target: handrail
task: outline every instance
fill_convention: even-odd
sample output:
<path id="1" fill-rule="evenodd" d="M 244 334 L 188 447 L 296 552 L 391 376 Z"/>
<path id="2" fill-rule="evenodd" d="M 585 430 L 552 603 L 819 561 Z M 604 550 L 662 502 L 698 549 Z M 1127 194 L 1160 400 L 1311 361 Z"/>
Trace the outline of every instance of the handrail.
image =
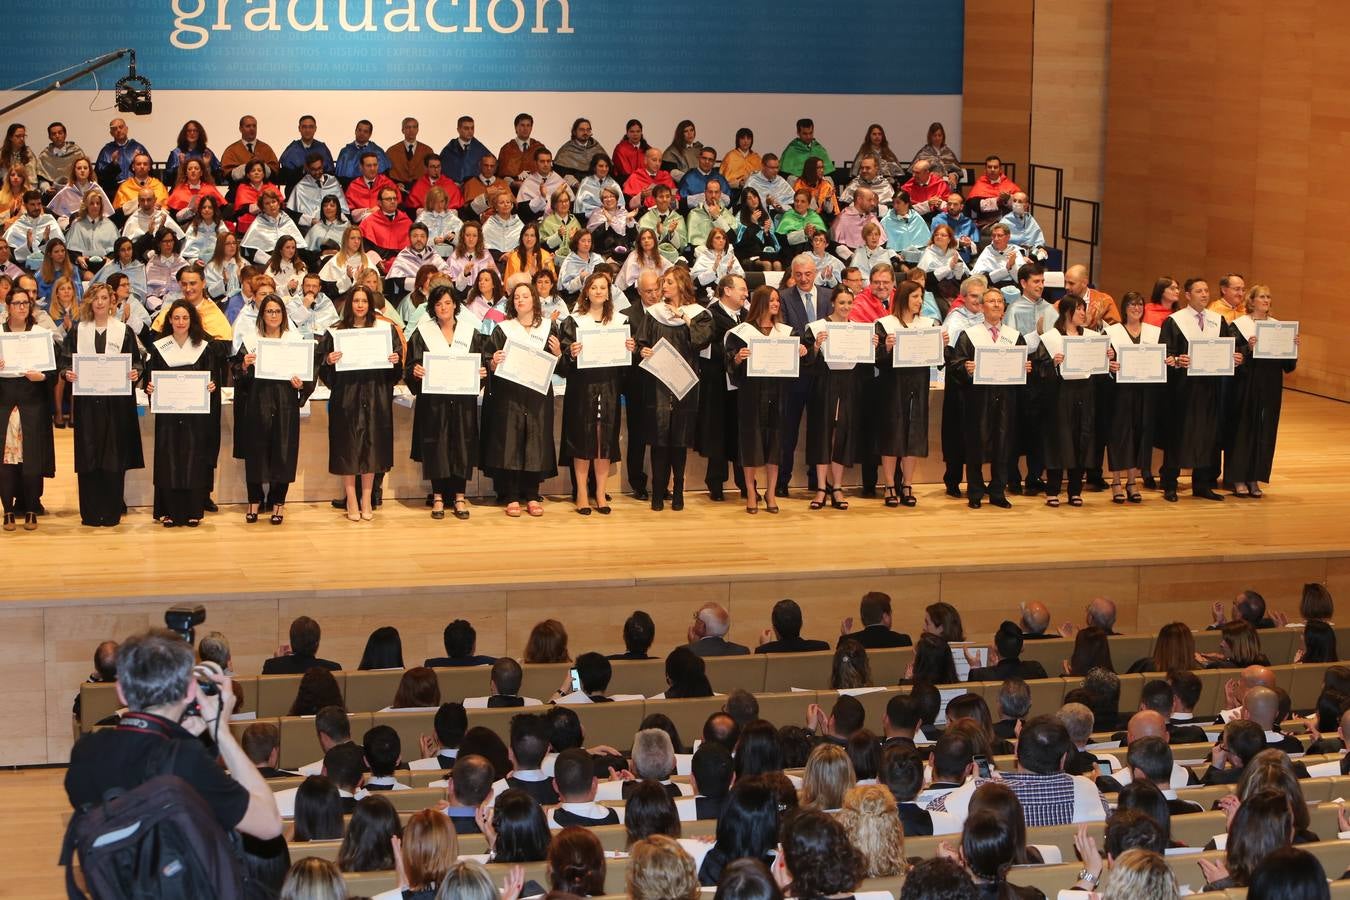
<path id="1" fill-rule="evenodd" d="M 1060 236 L 1064 242 L 1064 268 L 1075 263 L 1070 258 L 1073 245 L 1087 245 L 1087 258 L 1079 263 L 1086 266 L 1088 273 L 1088 284 L 1095 284 L 1095 269 L 1096 251 L 1100 243 L 1100 224 L 1101 203 L 1097 201 L 1065 196 L 1064 201 L 1063 227 Z M 1088 235 L 1085 237 L 1075 234 L 1073 224 L 1075 220 L 1072 215 L 1076 205 L 1086 206 L 1090 222 Z"/>
<path id="2" fill-rule="evenodd" d="M 1051 246 L 1059 248 L 1059 228 L 1064 201 L 1064 171 L 1062 167 L 1031 163 L 1029 167 L 1030 173 L 1029 183 L 1023 187 L 1030 197 L 1030 211 L 1034 214 L 1039 209 L 1052 211 L 1051 222 L 1052 227 L 1046 231 Z M 1043 172 L 1051 173 L 1054 180 L 1053 195 L 1054 203 L 1041 202 L 1044 192 L 1037 189 L 1039 175 Z"/>

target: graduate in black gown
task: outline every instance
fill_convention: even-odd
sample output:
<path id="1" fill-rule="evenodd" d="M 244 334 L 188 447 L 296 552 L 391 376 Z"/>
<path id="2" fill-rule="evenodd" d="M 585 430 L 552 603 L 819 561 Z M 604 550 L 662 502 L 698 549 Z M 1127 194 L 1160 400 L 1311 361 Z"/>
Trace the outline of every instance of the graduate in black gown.
<path id="1" fill-rule="evenodd" d="M 626 365 L 583 369 L 579 367 L 579 356 L 583 348 L 587 330 L 603 326 L 628 325 L 627 316 L 614 312 L 610 278 L 607 274 L 597 273 L 587 277 L 573 311 L 559 323 L 560 357 L 559 370 L 567 379 L 559 457 L 559 464 L 572 466 L 577 494 L 576 507 L 579 514 L 590 516 L 592 501 L 600 514 L 610 514 L 611 508 L 603 499 L 611 463 L 620 460 L 620 395 L 632 361 L 632 355 Z M 626 346 L 630 354 L 637 348 L 630 331 Z M 587 497 L 592 484 L 595 489 L 595 497 Z"/>
<path id="2" fill-rule="evenodd" d="M 831 295 L 831 312 L 828 318 L 808 323 L 803 339 L 809 349 L 809 361 L 803 361 L 803 369 L 813 375 L 806 411 L 807 424 L 805 452 L 807 466 L 815 466 L 817 491 L 809 505 L 811 510 L 819 510 L 827 504 L 845 511 L 849 505 L 843 498 L 842 484 L 844 469 L 858 461 L 862 453 L 863 437 L 862 419 L 873 411 L 862 409 L 864 377 L 871 382 L 871 366 L 826 363 L 824 352 L 831 324 L 848 322 L 855 295 L 846 287 L 840 286 Z M 878 341 L 874 332 L 872 339 L 874 348 Z"/>
<path id="3" fill-rule="evenodd" d="M 1087 306 L 1081 298 L 1069 294 L 1059 301 L 1057 318 L 1053 326 L 1044 332 L 1031 359 L 1040 376 L 1043 404 L 1039 424 L 1047 473 L 1046 506 L 1060 507 L 1059 495 L 1067 474 L 1068 504 L 1081 507 L 1084 473 L 1094 463 L 1095 450 L 1097 381 L 1110 375 L 1095 375 L 1085 378 L 1064 379 L 1061 366 L 1065 357 L 1064 338 L 1082 336 L 1086 330 Z M 1113 371 L 1118 369 L 1112 349 L 1108 346 L 1107 354 Z"/>
<path id="4" fill-rule="evenodd" d="M 757 336 L 787 338 L 793 336 L 791 327 L 780 321 L 780 298 L 777 290 L 766 285 L 754 289 L 745 321 L 727 333 L 724 341 L 726 370 L 731 381 L 738 389 L 737 408 L 737 431 L 738 451 L 746 480 L 746 511 L 753 514 L 758 512 L 758 488 L 763 485 L 766 509 L 770 514 L 780 512 L 774 494 L 782 451 L 781 422 L 787 393 L 795 378 L 749 377 L 748 364 L 752 351 L 750 344 Z M 799 352 L 803 364 L 809 364 L 808 356 L 814 360 L 814 348 L 800 343 Z"/>
<path id="5" fill-rule="evenodd" d="M 465 495 L 466 483 L 479 463 L 479 423 L 477 395 L 454 395 L 426 393 L 423 389 L 426 355 L 431 354 L 482 357 L 485 341 L 480 329 L 481 320 L 466 310 L 449 285 L 441 284 L 433 288 L 427 300 L 427 314 L 420 319 L 410 335 L 404 373 L 405 382 L 416 397 L 411 442 L 411 459 L 422 463 L 423 477 L 432 483 L 432 519 L 444 519 L 446 498 L 451 501 L 455 518 L 463 520 L 470 516 Z M 486 375 L 486 369 L 479 365 L 480 379 Z"/>
<path id="6" fill-rule="evenodd" d="M 918 505 L 913 493 L 913 476 L 919 459 L 928 457 L 930 385 L 930 367 L 893 367 L 896 330 L 937 327 L 940 323 L 920 314 L 924 299 L 924 286 L 906 279 L 897 286 L 893 300 L 894 314 L 878 319 L 875 325 L 876 361 L 880 374 L 878 381 L 879 407 L 874 412 L 878 417 L 878 441 L 885 487 L 884 504 L 889 507 Z M 894 487 L 897 462 L 901 471 L 900 492 L 898 498 Z M 943 348 L 948 346 L 946 330 L 941 333 Z"/>
<path id="7" fill-rule="evenodd" d="M 726 333 L 744 321 L 745 307 L 749 292 L 745 279 L 741 275 L 729 274 L 720 279 L 717 288 L 717 299 L 706 307 L 712 319 L 713 333 L 707 356 L 701 358 L 699 370 L 700 380 L 699 420 L 695 449 L 706 458 L 705 482 L 709 491 L 709 499 L 720 503 L 724 498 L 723 487 L 727 478 L 730 462 L 734 482 L 744 496 L 747 491 L 737 449 L 737 391 L 728 387 L 724 341 Z"/>
<path id="8" fill-rule="evenodd" d="M 324 336 L 320 345 L 321 379 L 331 392 L 328 407 L 329 473 L 342 476 L 347 519 L 354 522 L 373 520 L 373 491 L 375 474 L 389 471 L 393 464 L 393 432 L 392 391 L 402 372 L 398 343 L 390 322 L 377 317 L 371 292 L 363 287 L 356 287 L 350 292 L 340 320 Z M 344 371 L 336 369 L 343 353 L 335 349 L 334 331 L 358 328 L 383 329 L 389 331 L 391 351 L 387 367 Z"/>
<path id="9" fill-rule="evenodd" d="M 673 511 L 682 511 L 685 468 L 688 448 L 696 441 L 700 390 L 697 384 L 682 398 L 678 398 L 664 383 L 644 369 L 637 376 L 645 382 L 640 394 L 643 405 L 639 411 L 641 432 L 650 448 L 652 462 L 651 509 L 662 511 L 668 490 Z M 696 373 L 700 352 L 711 344 L 713 330 L 711 314 L 696 302 L 692 279 L 687 268 L 675 265 L 661 276 L 662 301 L 649 306 L 634 326 L 634 337 L 642 357 L 647 358 L 662 339 L 667 340 Z"/>
<path id="10" fill-rule="evenodd" d="M 255 329 L 247 330 L 231 364 L 234 379 L 235 457 L 244 460 L 248 507 L 246 523 L 256 523 L 260 507 L 272 509 L 269 520 L 273 525 L 282 525 L 288 489 L 296 477 L 300 431 L 300 410 L 314 390 L 315 382 L 295 374 L 288 380 L 256 378 L 256 357 L 259 338 L 302 341 L 312 355 L 318 355 L 312 343 L 291 329 L 285 303 L 277 294 L 270 293 L 261 299 Z"/>
<path id="11" fill-rule="evenodd" d="M 1007 471 L 1012 443 L 1015 438 L 1016 406 L 1022 386 L 1000 386 L 973 384 L 976 365 L 976 347 L 998 345 L 1025 346 L 1025 338 L 1003 320 L 1005 300 L 1001 290 L 991 288 L 984 291 L 982 306 L 983 320 L 970 326 L 958 337 L 948 359 L 947 385 L 958 384 L 964 388 L 962 431 L 966 449 L 967 489 L 968 506 L 979 509 L 987 492 L 992 504 L 1001 508 L 1010 508 L 1012 504 L 1006 497 Z M 984 463 L 989 463 L 990 475 L 987 485 L 982 472 Z M 1028 359 L 1026 369 L 1029 374 L 1032 364 Z"/>
<path id="12" fill-rule="evenodd" d="M 3 424 L 3 456 L 0 460 L 0 497 L 3 501 L 3 526 L 5 531 L 15 531 L 18 514 L 24 516 L 24 530 L 36 530 L 43 478 L 55 476 L 55 459 L 52 407 L 57 371 L 7 372 L 0 368 L 0 420 Z M 36 324 L 35 314 L 37 297 L 17 288 L 6 297 L 7 317 L 2 330 L 7 333 L 37 331 L 47 335 L 55 343 L 55 336 Z"/>
<path id="13" fill-rule="evenodd" d="M 186 298 L 173 301 L 164 320 L 164 329 L 149 346 L 147 394 L 154 394 L 155 373 L 163 371 L 199 371 L 211 373 L 208 388 L 212 413 L 155 413 L 154 491 L 154 515 L 166 527 L 184 526 L 196 527 L 204 514 L 206 501 L 212 486 L 220 447 L 219 419 L 220 385 L 224 382 L 229 341 L 209 339 L 195 305 Z"/>
<path id="14" fill-rule="evenodd" d="M 495 479 L 499 500 L 505 502 L 507 516 L 520 517 L 523 505 L 531 517 L 543 516 L 540 484 L 557 473 L 554 437 L 554 397 L 551 384 L 543 394 L 497 374 L 497 370 L 506 360 L 508 343 L 524 344 L 560 357 L 561 346 L 552 320 L 543 316 L 540 299 L 532 282 L 524 281 L 514 286 L 507 298 L 506 317 L 488 337 L 485 348 L 489 373 L 482 426 L 482 465 Z"/>
<path id="15" fill-rule="evenodd" d="M 74 426 L 74 466 L 77 476 L 81 524 L 93 527 L 118 525 L 123 511 L 125 472 L 145 467 L 133 385 L 140 379 L 145 365 L 136 336 L 131 327 L 111 315 L 115 302 L 114 288 L 98 282 L 86 288 L 82 317 L 65 337 L 63 376 L 72 386 L 76 381 L 72 360 L 75 355 L 128 355 L 131 359 L 131 375 L 125 396 L 76 396 L 71 399 L 76 418 Z"/>
<path id="16" fill-rule="evenodd" d="M 1270 316 L 1271 296 L 1269 287 L 1257 283 L 1248 290 L 1246 304 L 1248 313 L 1233 322 L 1236 350 L 1244 357 L 1230 388 L 1230 409 L 1226 419 L 1224 475 L 1233 484 L 1235 496 L 1259 498 L 1264 496 L 1259 484 L 1270 480 L 1280 415 L 1284 374 L 1295 371 L 1296 359 L 1282 360 L 1253 357 L 1257 345 L 1256 322 L 1277 321 Z"/>
<path id="17" fill-rule="evenodd" d="M 1111 401 L 1108 405 L 1110 420 L 1107 430 L 1107 458 L 1113 477 L 1112 488 L 1113 502 L 1141 503 L 1143 497 L 1136 484 L 1142 471 L 1150 471 L 1154 447 L 1157 410 L 1164 386 L 1155 384 L 1125 384 L 1115 383 L 1112 387 Z M 1145 300 L 1142 294 L 1133 291 L 1125 294 L 1119 307 L 1124 321 L 1107 326 L 1107 333 L 1118 356 L 1122 346 L 1159 343 L 1161 329 L 1144 321 Z M 1122 493 L 1121 477 L 1127 479 Z"/>
<path id="18" fill-rule="evenodd" d="M 1220 400 L 1222 376 L 1191 376 L 1188 371 L 1190 365 L 1189 344 L 1192 339 L 1232 336 L 1232 330 L 1222 317 L 1206 309 L 1209 300 L 1208 287 L 1202 278 L 1185 281 L 1185 305 L 1166 318 L 1161 326 L 1160 341 L 1168 346 L 1168 355 L 1175 361 L 1169 369 L 1166 400 L 1162 415 L 1164 457 L 1160 475 L 1165 500 L 1176 503 L 1179 473 L 1182 468 L 1192 468 L 1192 493 L 1196 498 L 1217 501 L 1224 499 L 1215 489 L 1218 473 L 1216 466 L 1221 445 L 1220 422 Z M 1240 365 L 1241 355 L 1235 351 L 1235 365 Z"/>

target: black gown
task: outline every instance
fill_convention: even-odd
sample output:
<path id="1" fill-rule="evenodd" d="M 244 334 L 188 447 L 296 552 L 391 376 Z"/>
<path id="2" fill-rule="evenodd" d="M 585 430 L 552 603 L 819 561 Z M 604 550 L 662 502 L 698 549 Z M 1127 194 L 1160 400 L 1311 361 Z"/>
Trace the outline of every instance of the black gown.
<path id="1" fill-rule="evenodd" d="M 981 467 L 985 462 L 991 465 L 990 492 L 995 497 L 1002 496 L 1008 473 L 1007 468 L 1015 436 L 1017 406 L 1023 387 L 975 385 L 972 376 L 966 372 L 965 363 L 976 359 L 975 347 L 967 330 L 960 335 L 948 356 L 947 385 L 960 384 L 962 392 L 962 432 L 966 457 L 968 494 L 973 500 L 983 496 L 984 486 Z M 1019 334 L 1015 345 L 1025 346 L 1025 338 Z M 982 321 L 970 328 L 984 328 Z"/>
<path id="2" fill-rule="evenodd" d="M 927 457 L 929 452 L 928 439 L 929 429 L 930 371 L 928 367 L 892 367 L 893 351 L 886 349 L 887 331 L 878 321 L 875 328 L 878 339 L 876 363 L 881 372 L 878 381 L 879 405 L 877 410 L 867 412 L 879 416 L 878 443 L 880 455 L 899 457 Z"/>
<path id="3" fill-rule="evenodd" d="M 781 465 L 782 459 L 781 423 L 788 393 L 795 382 L 795 378 L 748 377 L 748 361 L 736 362 L 737 353 L 748 346 L 747 341 L 733 332 L 728 332 L 724 339 L 726 372 L 738 390 L 737 407 L 737 436 L 739 459 L 744 468 L 754 468 L 770 465 Z M 805 367 L 814 359 L 814 348 L 800 362 Z M 785 325 L 781 336 L 791 336 Z"/>
<path id="4" fill-rule="evenodd" d="M 357 475 L 389 472 L 393 465 L 393 405 L 392 390 L 402 373 L 402 366 L 393 362 L 387 368 L 339 372 L 327 359 L 334 348 L 333 329 L 320 342 L 320 377 L 331 393 L 328 406 L 329 472 L 335 475 Z"/>
<path id="5" fill-rule="evenodd" d="M 210 414 L 155 414 L 154 489 L 154 517 L 176 520 L 199 520 L 203 517 L 205 500 L 211 490 L 220 449 L 220 386 L 225 382 L 226 360 L 231 348 L 230 342 L 210 340 L 194 363 L 169 365 L 154 342 L 149 346 L 147 367 L 151 384 L 157 371 L 207 371 L 218 388 L 210 394 L 211 410 Z"/>
<path id="6" fill-rule="evenodd" d="M 1117 472 L 1135 468 L 1151 472 L 1158 404 L 1164 386 L 1159 384 L 1121 384 L 1117 382 L 1112 385 L 1107 442 L 1108 463 L 1111 470 Z M 1141 339 L 1129 335 L 1127 330 L 1124 335 L 1134 344 L 1139 344 Z"/>
<path id="7" fill-rule="evenodd" d="M 129 391 L 126 396 L 108 397 L 73 396 L 72 403 L 75 416 L 74 433 L 74 467 L 78 478 L 82 522 L 86 525 L 116 525 L 122 513 L 125 471 L 145 467 L 135 395 Z M 95 352 L 130 355 L 133 370 L 143 372 L 145 364 L 135 332 L 127 325 L 119 348 L 106 348 L 106 332 L 95 336 Z M 94 328 L 93 322 L 77 322 L 66 336 L 64 347 L 66 365 L 78 351 L 80 330 Z"/>
<path id="8" fill-rule="evenodd" d="M 1161 411 L 1162 421 L 1160 431 L 1165 453 L 1164 465 L 1176 468 L 1204 468 L 1212 466 L 1218 458 L 1221 437 L 1219 432 L 1220 404 L 1223 377 L 1209 376 L 1191 377 L 1186 369 L 1178 366 L 1169 369 L 1165 404 Z M 1167 344 L 1167 355 L 1177 357 L 1188 354 L 1189 339 L 1172 316 L 1161 325 L 1160 343 Z M 1206 332 L 1206 336 L 1228 337 L 1233 333 L 1226 321 L 1219 318 L 1219 331 Z"/>
<path id="9" fill-rule="evenodd" d="M 557 323 L 561 354 L 557 372 L 566 378 L 567 387 L 563 403 L 563 416 L 559 456 L 559 465 L 568 466 L 576 459 L 586 460 L 605 459 L 613 462 L 621 459 L 620 447 L 621 393 L 632 364 L 612 367 L 581 369 L 569 350 L 578 340 L 577 317 L 569 316 Z M 610 324 L 624 324 L 626 317 L 617 312 Z M 587 312 L 575 315 L 590 317 Z"/>
<path id="10" fill-rule="evenodd" d="M 1296 360 L 1257 359 L 1253 357 L 1251 345 L 1236 326 L 1232 331 L 1237 351 L 1242 353 L 1244 362 L 1237 369 L 1229 392 L 1230 408 L 1225 418 L 1225 480 L 1232 483 L 1255 482 L 1269 482 L 1271 473 L 1280 417 L 1284 374 L 1296 370 Z"/>
<path id="11" fill-rule="evenodd" d="M 806 411 L 807 426 L 805 448 L 806 464 L 812 466 L 834 463 L 849 467 L 861 459 L 863 443 L 862 424 L 864 416 L 874 414 L 861 408 L 863 378 L 871 378 L 870 365 L 859 365 L 843 369 L 831 369 L 822 354 L 815 351 L 814 336 L 808 328 L 802 341 L 808 345 L 808 356 L 801 361 L 802 371 L 813 375 Z"/>
<path id="12" fill-rule="evenodd" d="M 234 381 L 234 458 L 244 460 L 246 482 L 254 484 L 290 484 L 296 480 L 300 430 L 300 410 L 314 390 L 315 381 L 305 381 L 298 390 L 288 381 L 255 378 L 253 367 L 246 369 L 243 363 L 245 355 L 252 351 L 242 345 L 230 362 Z"/>
<path id="13" fill-rule="evenodd" d="M 404 381 L 417 399 L 414 409 L 410 458 L 422 464 L 423 478 L 430 481 L 454 478 L 468 480 L 479 463 L 480 442 L 478 397 L 465 395 L 423 394 L 422 380 L 413 374 L 416 365 L 424 365 L 424 358 L 428 351 L 426 341 L 418 329 L 414 327 L 408 342 L 408 356 L 405 366 Z M 481 359 L 486 338 L 476 330 L 470 340 L 469 353 Z M 456 327 L 468 327 L 467 323 Z"/>
<path id="14" fill-rule="evenodd" d="M 725 461 L 737 458 L 735 423 L 738 391 L 728 389 L 725 359 L 725 337 L 727 332 L 744 321 L 745 309 L 738 310 L 733 318 L 719 302 L 713 302 L 708 307 L 713 326 L 708 358 L 700 358 L 698 425 L 694 448 L 711 462 L 719 459 L 723 465 L 722 480 L 725 481 Z"/>
<path id="15" fill-rule="evenodd" d="M 45 373 L 42 381 L 34 382 L 23 376 L 0 378 L 0 446 L 4 443 L 3 429 L 7 426 L 12 411 L 17 407 L 23 438 L 22 477 L 26 479 L 55 477 L 55 458 L 53 420 L 53 390 L 60 365 L 59 358 L 57 370 Z M 7 323 L 2 327 L 6 333 L 11 331 Z M 42 331 L 40 327 L 34 326 L 31 330 Z"/>
<path id="16" fill-rule="evenodd" d="M 1041 413 L 1039 424 L 1045 465 L 1048 470 L 1084 469 L 1091 465 L 1095 443 L 1096 380 L 1105 376 L 1094 376 L 1083 379 L 1063 379 L 1043 339 L 1030 357 L 1040 383 Z"/>
<path id="17" fill-rule="evenodd" d="M 695 444 L 701 391 L 697 384 L 681 399 L 677 399 L 665 384 L 645 370 L 640 369 L 637 376 L 645 383 L 638 393 L 643 403 L 639 413 L 639 429 L 646 445 L 653 447 L 686 448 Z M 713 333 L 712 317 L 701 307 L 696 307 L 700 312 L 694 313 L 686 324 L 667 325 L 658 320 L 650 309 L 634 323 L 633 334 L 638 350 L 652 348 L 664 337 L 697 373 L 699 365 L 699 352 L 711 344 Z"/>
<path id="18" fill-rule="evenodd" d="M 523 472 L 542 480 L 557 474 L 554 434 L 554 395 L 551 385 L 545 395 L 494 374 L 490 365 L 481 426 L 482 466 L 488 473 Z M 505 349 L 508 336 L 500 322 L 484 344 L 484 356 L 489 359 L 497 352 Z M 556 335 L 556 325 L 549 323 L 549 336 Z"/>

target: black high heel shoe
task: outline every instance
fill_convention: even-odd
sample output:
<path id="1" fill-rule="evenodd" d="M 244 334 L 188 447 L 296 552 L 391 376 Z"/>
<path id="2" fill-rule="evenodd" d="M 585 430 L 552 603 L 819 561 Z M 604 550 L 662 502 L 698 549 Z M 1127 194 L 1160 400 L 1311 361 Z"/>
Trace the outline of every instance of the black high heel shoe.
<path id="1" fill-rule="evenodd" d="M 466 520 L 470 518 L 470 513 L 467 507 L 467 500 L 463 499 L 458 499 L 453 501 L 453 515 L 460 520 Z"/>
<path id="2" fill-rule="evenodd" d="M 816 490 L 816 495 L 822 499 L 813 499 L 809 504 L 809 509 L 814 511 L 822 509 L 826 504 L 826 498 L 828 491 L 825 489 Z"/>
<path id="3" fill-rule="evenodd" d="M 884 489 L 884 505 L 889 508 L 896 508 L 900 506 L 901 502 L 897 496 L 894 486 L 886 486 Z"/>
<path id="4" fill-rule="evenodd" d="M 917 501 L 913 494 L 913 485 L 901 484 L 901 492 L 900 503 L 907 507 L 913 507 L 917 506 Z"/>
<path id="5" fill-rule="evenodd" d="M 831 506 L 836 509 L 843 511 L 849 509 L 849 501 L 842 499 L 842 489 L 837 487 L 827 486 L 826 490 L 829 496 Z"/>
<path id="6" fill-rule="evenodd" d="M 259 517 L 258 511 L 248 511 L 245 515 L 246 524 L 257 524 Z"/>

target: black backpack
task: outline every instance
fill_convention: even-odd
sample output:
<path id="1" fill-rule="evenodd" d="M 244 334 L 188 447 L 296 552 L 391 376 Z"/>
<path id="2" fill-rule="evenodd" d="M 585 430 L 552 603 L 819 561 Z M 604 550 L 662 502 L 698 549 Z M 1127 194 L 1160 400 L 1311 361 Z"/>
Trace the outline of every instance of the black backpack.
<path id="1" fill-rule="evenodd" d="M 88 805 L 75 813 L 67 829 L 60 862 L 67 867 L 67 897 L 100 900 L 243 900 L 243 877 L 234 837 L 223 830 L 202 797 L 184 780 L 172 774 L 157 774 L 131 790 L 110 790 L 101 803 Z M 152 762 L 146 771 L 171 772 L 179 741 L 169 740 L 160 761 Z M 85 884 L 85 893 L 76 886 L 74 872 L 76 854 Z"/>

